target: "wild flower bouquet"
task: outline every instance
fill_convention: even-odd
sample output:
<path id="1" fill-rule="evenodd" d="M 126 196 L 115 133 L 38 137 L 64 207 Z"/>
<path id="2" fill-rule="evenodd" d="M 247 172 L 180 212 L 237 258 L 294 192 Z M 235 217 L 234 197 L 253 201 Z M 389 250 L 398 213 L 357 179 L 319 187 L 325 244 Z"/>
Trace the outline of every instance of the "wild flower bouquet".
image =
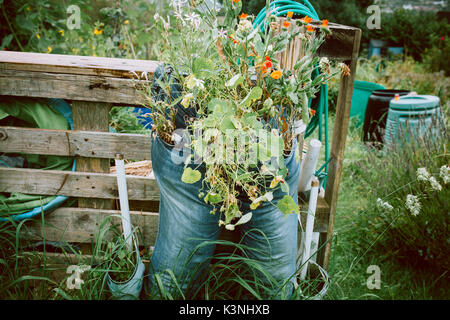
<path id="1" fill-rule="evenodd" d="M 173 0 L 173 16 L 162 17 L 156 14 L 154 18 L 165 42 L 161 52 L 161 60 L 165 61 L 176 80 L 159 81 L 158 85 L 166 95 L 167 99 L 154 99 L 153 94 L 147 94 L 148 103 L 152 109 L 153 128 L 160 138 L 172 145 L 182 145 L 194 151 L 185 155 L 183 161 L 185 165 L 182 181 L 186 183 L 196 183 L 202 179 L 202 189 L 198 197 L 214 207 L 211 213 L 219 213 L 221 217 L 219 224 L 233 231 L 235 225 L 247 222 L 251 217 L 251 213 L 242 217 L 238 198 L 243 195 L 251 202 L 250 209 L 254 210 L 265 201 L 272 202 L 274 188 L 281 188 L 287 195 L 275 205 L 285 214 L 298 213 L 299 209 L 289 194 L 289 186 L 284 181 L 289 173 L 284 163 L 285 155 L 292 151 L 296 136 L 314 111 L 309 108 L 309 101 L 332 75 L 328 59 L 317 57 L 316 52 L 330 31 L 326 20 L 318 27 L 311 25 L 312 19 L 308 17 L 295 21 L 291 11 L 282 20 L 268 13 L 263 28 L 253 26 L 253 17 L 241 12 L 241 0 L 224 0 L 225 17 L 218 17 L 216 8 L 199 1 Z M 279 60 L 289 44 L 295 42 L 295 61 L 290 60 L 291 68 L 283 68 Z M 175 122 L 177 106 L 181 105 L 190 116 L 185 117 L 187 130 L 178 130 Z M 206 168 L 204 173 L 197 169 L 202 165 Z M 297 147 L 296 159 L 301 159 Z"/>

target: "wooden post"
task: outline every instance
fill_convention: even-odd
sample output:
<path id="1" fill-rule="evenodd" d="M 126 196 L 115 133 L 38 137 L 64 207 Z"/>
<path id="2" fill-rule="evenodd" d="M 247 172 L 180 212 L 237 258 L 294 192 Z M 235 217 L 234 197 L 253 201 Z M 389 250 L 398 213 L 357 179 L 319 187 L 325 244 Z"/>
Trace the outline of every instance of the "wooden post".
<path id="1" fill-rule="evenodd" d="M 73 114 L 74 130 L 81 130 L 92 131 L 109 132 L 109 116 L 110 104 L 106 103 L 79 101 L 73 101 L 72 106 Z M 88 172 L 109 173 L 110 169 L 110 164 L 109 159 L 77 157 L 76 161 L 77 171 L 84 172 Z M 82 208 L 110 209 L 114 209 L 114 201 L 110 200 L 94 199 L 80 198 L 78 201 L 78 206 Z"/>
<path id="2" fill-rule="evenodd" d="M 335 215 L 336 211 L 338 195 L 346 142 L 353 90 L 361 37 L 361 29 L 356 29 L 353 41 L 353 51 L 351 60 L 345 62 L 350 68 L 351 74 L 341 79 L 336 111 L 335 120 L 330 158 L 331 158 L 327 180 L 327 185 L 325 193 L 325 198 L 330 207 L 330 212 L 328 230 L 326 234 L 320 236 L 318 247 L 326 244 L 318 253 L 318 263 L 322 265 L 324 269 L 328 269 L 329 258 L 331 247 L 331 239 L 333 235 Z"/>

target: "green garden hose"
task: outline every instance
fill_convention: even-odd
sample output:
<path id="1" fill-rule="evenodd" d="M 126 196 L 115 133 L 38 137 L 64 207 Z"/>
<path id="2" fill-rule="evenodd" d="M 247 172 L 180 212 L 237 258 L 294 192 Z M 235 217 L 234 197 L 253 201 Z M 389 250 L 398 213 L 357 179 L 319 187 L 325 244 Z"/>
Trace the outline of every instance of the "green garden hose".
<path id="1" fill-rule="evenodd" d="M 310 99 L 309 104 L 312 109 L 317 111 L 311 119 L 307 126 L 305 133 L 305 138 L 308 138 L 318 127 L 318 139 L 325 144 L 325 164 L 316 173 L 322 184 L 326 184 L 326 174 L 328 173 L 329 155 L 328 126 L 328 84 L 323 84 L 320 89 L 318 103 L 312 105 L 312 99 Z M 280 0 L 272 2 L 269 6 L 269 13 L 278 17 L 281 16 L 285 16 L 288 12 L 292 12 L 297 15 L 308 16 L 316 20 L 320 20 L 317 13 L 308 0 L 303 0 L 303 4 L 289 0 Z M 263 8 L 259 13 L 255 19 L 253 26 L 255 28 L 259 27 L 263 33 L 267 26 L 264 22 L 266 17 L 266 8 Z M 313 74 L 314 79 L 320 73 L 317 67 Z"/>

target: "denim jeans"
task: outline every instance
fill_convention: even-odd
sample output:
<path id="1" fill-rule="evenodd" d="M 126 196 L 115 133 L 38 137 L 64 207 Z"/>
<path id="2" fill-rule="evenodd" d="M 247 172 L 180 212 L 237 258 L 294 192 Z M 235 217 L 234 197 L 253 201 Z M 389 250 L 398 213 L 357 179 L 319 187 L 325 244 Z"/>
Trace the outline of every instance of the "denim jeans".
<path id="1" fill-rule="evenodd" d="M 190 279 L 201 279 L 208 267 L 215 248 L 214 241 L 218 239 L 220 232 L 219 222 L 220 214 L 211 215 L 213 207 L 198 197 L 202 184 L 201 180 L 194 184 L 187 184 L 181 181 L 184 165 L 183 161 L 173 161 L 174 148 L 156 136 L 152 136 L 151 152 L 153 171 L 160 189 L 159 223 L 156 244 L 152 255 L 147 286 L 148 293 L 157 294 L 159 285 L 163 285 L 170 292 L 176 287 L 171 276 L 174 276 L 181 291 L 185 293 L 188 287 L 196 287 L 189 284 Z M 298 217 L 294 214 L 286 216 L 277 209 L 276 204 L 285 195 L 279 187 L 273 191 L 273 199 L 271 203 L 263 202 L 263 205 L 252 211 L 252 219 L 241 227 L 241 232 L 245 235 L 242 240 L 242 245 L 254 249 L 246 252 L 248 257 L 259 262 L 265 270 L 281 284 L 289 279 L 287 290 L 292 290 L 296 272 L 297 228 Z M 181 89 L 173 74 L 173 69 L 166 65 L 160 65 L 154 73 L 152 93 L 155 100 L 168 100 L 167 89 L 161 88 L 160 83 L 169 83 L 171 99 L 175 99 L 181 95 Z M 300 171 L 300 163 L 295 160 L 295 142 L 291 152 L 285 159 L 285 164 L 290 172 L 285 182 L 289 184 L 289 193 L 297 204 L 297 189 Z M 176 112 L 175 125 L 176 129 L 186 129 L 185 118 L 197 117 L 195 108 L 184 108 L 178 103 L 175 107 Z M 239 201 L 244 214 L 250 211 L 250 201 Z M 197 169 L 203 173 L 205 169 L 204 165 Z M 160 281 L 154 281 L 157 274 Z"/>
<path id="2" fill-rule="evenodd" d="M 176 278 L 179 288 L 185 293 L 189 282 L 196 273 L 195 279 L 201 279 L 205 272 L 214 253 L 215 245 L 210 243 L 218 239 L 220 231 L 218 224 L 220 214 L 211 215 L 212 206 L 206 203 L 198 196 L 202 185 L 200 181 L 194 184 L 186 184 L 180 180 L 184 169 L 184 163 L 179 164 L 173 161 L 171 154 L 174 148 L 156 136 L 152 136 L 151 153 L 154 174 L 160 189 L 159 225 L 157 239 L 151 259 L 148 289 L 154 295 L 158 290 L 154 277 L 157 273 L 165 289 L 170 291 L 175 287 L 170 273 L 165 270 L 171 270 Z M 289 279 L 287 290 L 292 290 L 296 271 L 297 233 L 297 226 L 298 218 L 296 214 L 286 216 L 277 209 L 276 204 L 285 194 L 278 188 L 273 191 L 274 196 L 272 203 L 264 202 L 262 206 L 252 211 L 252 218 L 248 223 L 241 225 L 241 231 L 246 234 L 242 240 L 242 244 L 255 249 L 245 253 L 248 257 L 259 262 L 267 272 L 281 284 Z M 297 191 L 300 169 L 300 164 L 295 160 L 295 143 L 293 150 L 285 159 L 286 167 L 290 170 L 285 182 L 289 184 L 290 194 L 297 203 Z M 250 203 L 241 203 L 244 214 L 250 211 Z"/>

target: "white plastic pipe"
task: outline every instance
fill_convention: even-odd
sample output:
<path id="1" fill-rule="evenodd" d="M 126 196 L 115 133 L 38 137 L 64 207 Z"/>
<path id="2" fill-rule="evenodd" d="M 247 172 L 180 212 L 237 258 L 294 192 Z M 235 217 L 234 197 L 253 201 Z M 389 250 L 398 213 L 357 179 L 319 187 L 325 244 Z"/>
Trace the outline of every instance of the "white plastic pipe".
<path id="1" fill-rule="evenodd" d="M 116 172 L 120 203 L 122 222 L 123 231 L 123 235 L 127 242 L 128 248 L 132 250 L 132 230 L 130 218 L 129 206 L 126 181 L 125 168 L 124 162 L 122 154 L 116 154 L 115 158 Z"/>
<path id="2" fill-rule="evenodd" d="M 317 163 L 319 156 L 321 145 L 322 145 L 320 141 L 316 139 L 312 139 L 309 144 L 309 145 L 305 159 L 303 159 L 301 166 L 300 178 L 298 188 L 298 192 L 303 192 L 308 191 L 311 187 L 311 183 L 312 179 Z"/>
<path id="3" fill-rule="evenodd" d="M 311 184 L 311 189 L 309 202 L 307 219 L 306 223 L 305 232 L 305 238 L 301 264 L 302 266 L 300 275 L 300 279 L 304 280 L 306 276 L 308 264 L 309 262 L 311 250 L 311 246 L 315 216 L 316 211 L 318 194 L 319 190 L 319 183 L 318 178 L 314 177 Z"/>

